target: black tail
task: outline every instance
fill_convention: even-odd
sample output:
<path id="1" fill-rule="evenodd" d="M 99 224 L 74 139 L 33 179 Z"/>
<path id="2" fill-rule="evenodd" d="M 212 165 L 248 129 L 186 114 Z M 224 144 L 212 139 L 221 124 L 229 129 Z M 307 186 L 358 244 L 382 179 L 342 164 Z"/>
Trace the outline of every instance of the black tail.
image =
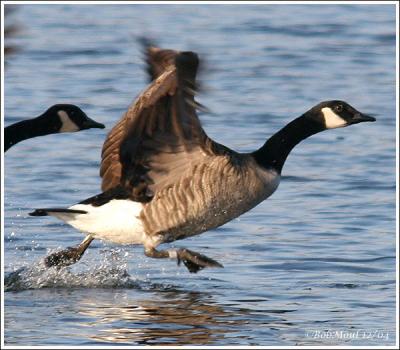
<path id="1" fill-rule="evenodd" d="M 87 214 L 87 211 L 81 210 L 76 210 L 60 208 L 46 208 L 44 209 L 38 209 L 28 214 L 31 216 L 46 216 L 51 215 L 49 214 L 53 212 L 68 213 L 83 214 Z"/>

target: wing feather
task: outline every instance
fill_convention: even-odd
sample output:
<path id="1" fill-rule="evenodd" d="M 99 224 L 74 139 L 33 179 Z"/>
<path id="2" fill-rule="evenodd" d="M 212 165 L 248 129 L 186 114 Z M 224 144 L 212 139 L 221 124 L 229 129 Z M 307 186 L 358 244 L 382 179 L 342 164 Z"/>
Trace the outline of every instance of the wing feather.
<path id="1" fill-rule="evenodd" d="M 179 53 L 178 51 L 158 48 L 151 39 L 147 38 L 141 38 L 140 41 L 143 47 L 143 51 L 145 56 L 145 61 L 147 65 L 147 71 L 149 75 L 150 81 L 152 81 L 157 78 L 171 66 L 174 66 L 176 57 Z"/>
<path id="2" fill-rule="evenodd" d="M 206 157 L 215 156 L 232 152 L 227 148 L 212 141 L 205 133 L 197 116 L 194 100 L 194 93 L 196 89 L 195 79 L 199 61 L 196 54 L 191 52 L 184 52 L 178 53 L 174 52 L 174 65 L 170 64 L 145 90 L 128 109 L 121 119 L 110 132 L 103 146 L 100 174 L 102 178 L 102 189 L 105 191 L 120 185 L 131 192 L 134 199 L 143 202 L 150 201 L 156 192 L 177 182 L 187 170 L 195 165 L 204 161 Z M 156 51 L 160 55 L 164 50 Z"/>

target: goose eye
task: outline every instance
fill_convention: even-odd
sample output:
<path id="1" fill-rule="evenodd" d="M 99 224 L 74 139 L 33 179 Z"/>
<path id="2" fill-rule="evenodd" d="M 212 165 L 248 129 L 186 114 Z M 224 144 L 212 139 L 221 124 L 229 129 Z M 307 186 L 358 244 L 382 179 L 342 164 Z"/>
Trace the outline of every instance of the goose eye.
<path id="1" fill-rule="evenodd" d="M 339 104 L 335 106 L 335 111 L 340 112 L 342 112 L 343 108 L 343 105 L 341 104 Z"/>

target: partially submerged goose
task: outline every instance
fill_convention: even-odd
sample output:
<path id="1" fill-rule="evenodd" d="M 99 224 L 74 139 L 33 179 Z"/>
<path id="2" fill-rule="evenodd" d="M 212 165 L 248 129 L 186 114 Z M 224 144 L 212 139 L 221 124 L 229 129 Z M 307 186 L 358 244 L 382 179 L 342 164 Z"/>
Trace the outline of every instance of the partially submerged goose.
<path id="1" fill-rule="evenodd" d="M 152 48 L 148 51 L 153 81 L 136 100 L 108 135 L 103 147 L 100 173 L 103 193 L 85 200 L 66 209 L 54 208 L 36 210 L 29 215 L 38 216 L 53 215 L 88 235 L 78 247 L 53 254 L 47 261 L 48 265 L 66 265 L 78 260 L 94 238 L 122 244 L 143 244 L 146 256 L 157 258 L 172 258 L 183 262 L 192 273 L 206 267 L 222 267 L 219 263 L 205 256 L 187 249 L 156 250 L 158 245 L 196 235 L 222 225 L 249 210 L 270 196 L 278 186 L 283 165 L 289 153 L 299 142 L 312 135 L 327 129 L 342 127 L 375 119 L 358 111 L 345 102 L 336 100 L 322 102 L 291 122 L 266 141 L 262 147 L 251 153 L 238 153 L 210 139 L 203 130 L 196 113 L 196 103 L 194 99 L 195 79 L 199 61 L 196 54 L 191 52 L 179 52 Z"/>
<path id="2" fill-rule="evenodd" d="M 97 122 L 91 119 L 77 106 L 69 104 L 57 104 L 52 106 L 41 115 L 35 118 L 21 121 L 4 128 L 4 151 L 6 151 L 12 146 L 19 142 L 35 137 L 56 133 L 69 132 L 74 132 L 91 128 L 106 128 L 103 124 Z"/>

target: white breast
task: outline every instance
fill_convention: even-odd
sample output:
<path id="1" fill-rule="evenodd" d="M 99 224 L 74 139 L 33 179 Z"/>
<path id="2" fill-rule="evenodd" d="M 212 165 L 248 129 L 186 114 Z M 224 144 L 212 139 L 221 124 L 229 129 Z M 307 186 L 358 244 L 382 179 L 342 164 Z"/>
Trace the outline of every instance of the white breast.
<path id="1" fill-rule="evenodd" d="M 272 195 L 275 191 L 279 185 L 281 176 L 275 171 L 273 170 L 266 170 L 262 168 L 258 167 L 257 171 L 259 175 L 262 179 L 264 183 L 265 194 L 264 192 L 265 199 Z"/>

